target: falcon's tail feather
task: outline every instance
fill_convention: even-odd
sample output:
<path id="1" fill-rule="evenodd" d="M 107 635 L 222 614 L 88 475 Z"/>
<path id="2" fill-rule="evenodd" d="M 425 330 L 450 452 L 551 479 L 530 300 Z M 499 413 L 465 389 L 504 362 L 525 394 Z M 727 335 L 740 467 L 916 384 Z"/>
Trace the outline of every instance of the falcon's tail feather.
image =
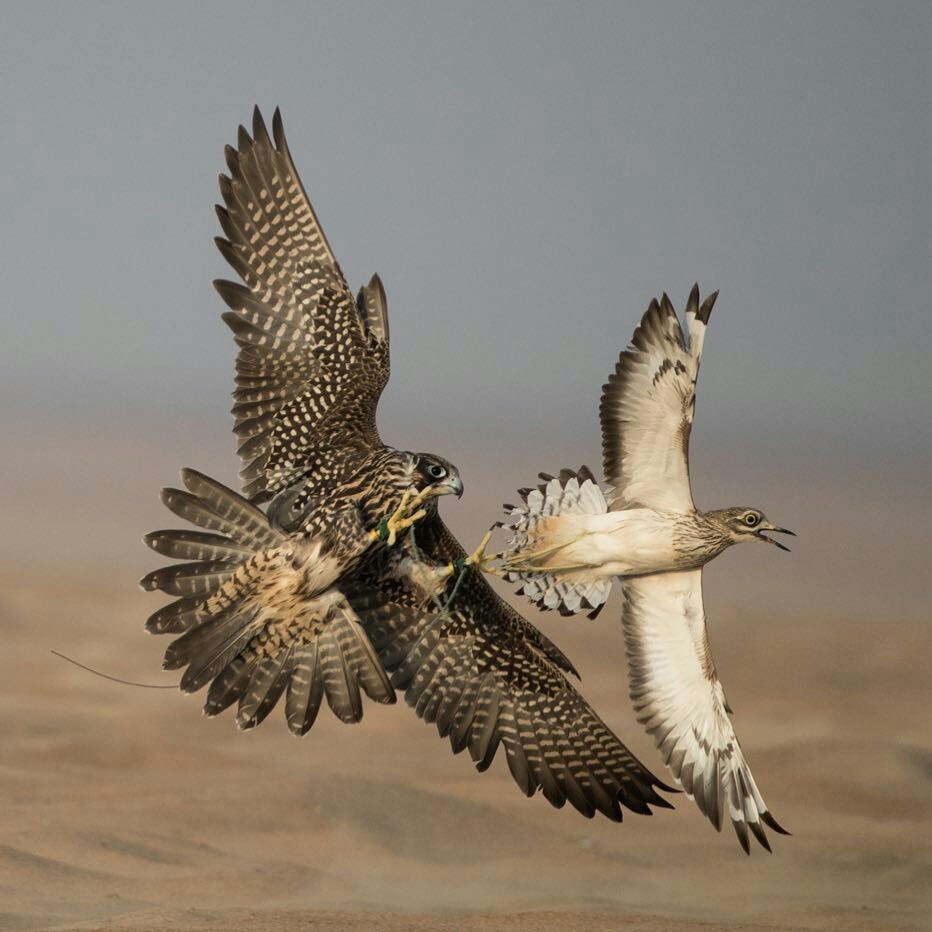
<path id="1" fill-rule="evenodd" d="M 336 715 L 347 723 L 362 718 L 361 690 L 381 703 L 395 702 L 395 693 L 358 618 L 340 590 L 330 586 L 331 562 L 320 542 L 296 541 L 270 525 L 266 515 L 243 497 L 192 469 L 181 471 L 186 490 L 165 489 L 161 497 L 170 510 L 205 530 L 165 530 L 146 535 L 145 543 L 161 555 L 188 561 L 157 569 L 144 577 L 140 584 L 146 590 L 158 589 L 180 598 L 154 613 L 147 622 L 149 632 L 179 634 L 166 650 L 165 669 L 186 668 L 179 685 L 184 692 L 195 692 L 210 684 L 204 710 L 211 717 L 238 702 L 236 725 L 245 729 L 260 724 L 285 693 L 285 713 L 290 731 L 301 736 L 311 728 L 324 696 Z"/>
<path id="2" fill-rule="evenodd" d="M 611 592 L 611 579 L 592 579 L 582 575 L 562 575 L 582 568 L 561 565 L 560 552 L 570 541 L 550 533 L 554 524 L 546 520 L 557 516 L 606 514 L 608 507 L 603 492 L 588 467 L 582 466 L 578 471 L 563 469 L 557 477 L 540 472 L 541 483 L 537 487 L 518 490 L 522 500 L 522 505 L 504 505 L 505 511 L 514 520 L 507 528 L 513 531 L 513 537 L 503 559 L 508 581 L 519 583 L 516 592 L 524 595 L 541 609 L 556 609 L 566 616 L 588 610 L 593 619 L 601 609 Z M 559 568 L 561 575 L 553 573 Z"/>

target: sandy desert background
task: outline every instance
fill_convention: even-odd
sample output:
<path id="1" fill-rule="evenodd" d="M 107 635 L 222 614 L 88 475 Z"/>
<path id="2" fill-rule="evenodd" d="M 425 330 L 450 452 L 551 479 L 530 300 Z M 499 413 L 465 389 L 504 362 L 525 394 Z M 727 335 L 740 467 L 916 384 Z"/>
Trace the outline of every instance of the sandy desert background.
<path id="1" fill-rule="evenodd" d="M 805 4 L 537 2 L 225 2 L 139 3 L 0 3 L 0 257 L 0 659 L 0 929 L 470 929 L 932 929 L 932 665 L 929 555 L 932 551 L 932 311 L 932 60 L 932 6 L 927 2 Z M 199 697 L 113 684 L 64 662 L 52 650 L 119 678 L 171 686 L 159 663 L 166 644 L 142 629 L 160 600 L 135 585 L 157 563 L 140 538 L 173 522 L 156 495 L 186 464 L 235 484 L 229 411 L 233 350 L 210 279 L 230 273 L 211 242 L 223 148 L 256 105 L 281 108 L 297 166 L 349 282 L 356 287 L 378 270 L 389 292 L 393 377 L 378 414 L 387 443 L 441 454 L 461 467 L 467 495 L 442 505 L 445 518 L 470 548 L 538 471 L 601 462 L 596 414 L 599 389 L 652 295 L 666 290 L 680 309 L 692 284 L 721 291 L 705 345 L 690 459 L 698 506 L 753 505 L 798 534 L 791 554 L 747 545 L 711 563 L 704 584 L 713 651 L 743 746 L 769 808 L 793 834 L 746 858 L 728 828 L 719 837 L 689 802 L 617 825 L 519 795 L 502 760 L 480 775 L 403 706 L 367 708 L 363 723 L 347 728 L 325 712 L 305 740 L 290 737 L 278 712 L 251 735 L 201 715 Z M 629 709 L 617 594 L 596 623 L 528 613 L 577 663 L 585 696 L 646 764 L 665 773 Z"/>
<path id="2" fill-rule="evenodd" d="M 158 670 L 164 643 L 143 633 L 142 623 L 158 598 L 135 590 L 134 580 L 153 563 L 138 538 L 164 521 L 154 490 L 172 480 L 179 455 L 232 480 L 233 458 L 219 447 L 204 451 L 203 435 L 182 423 L 136 432 L 100 423 L 89 447 L 86 430 L 34 421 L 17 424 L 16 490 L 3 501 L 4 519 L 24 532 L 3 542 L 0 608 L 4 651 L 0 925 L 13 929 L 331 929 L 664 929 L 668 928 L 815 929 L 927 928 L 932 907 L 932 708 L 923 558 L 903 559 L 925 547 L 926 522 L 896 514 L 898 533 L 871 530 L 887 503 L 873 500 L 870 467 L 842 484 L 798 463 L 754 479 L 800 536 L 793 554 L 751 546 L 733 551 L 709 567 L 707 601 L 716 661 L 736 712 L 735 723 L 766 800 L 794 837 L 774 837 L 774 854 L 741 852 L 728 828 L 719 837 L 682 796 L 673 811 L 612 824 L 519 795 L 502 760 L 480 775 L 402 705 L 368 708 L 362 724 L 342 727 L 328 712 L 304 740 L 290 737 L 277 713 L 252 734 L 239 734 L 228 717 L 205 719 L 196 697 L 117 685 L 90 675 L 49 654 L 52 648 L 114 675 L 149 683 L 172 682 Z M 539 623 L 577 661 L 585 695 L 643 760 L 660 766 L 650 742 L 633 720 L 626 694 L 621 634 L 615 599 L 597 623 L 540 616 Z M 513 488 L 552 458 L 544 448 L 518 450 L 503 469 L 470 447 L 465 423 L 438 444 L 463 465 L 468 496 L 443 508 L 464 540 L 475 540 Z M 721 501 L 735 478 L 701 444 L 693 462 L 704 500 Z M 868 573 L 863 549 L 885 563 Z M 917 530 L 908 541 L 893 539 L 910 526 Z M 50 502 L 42 491 L 69 490 Z"/>

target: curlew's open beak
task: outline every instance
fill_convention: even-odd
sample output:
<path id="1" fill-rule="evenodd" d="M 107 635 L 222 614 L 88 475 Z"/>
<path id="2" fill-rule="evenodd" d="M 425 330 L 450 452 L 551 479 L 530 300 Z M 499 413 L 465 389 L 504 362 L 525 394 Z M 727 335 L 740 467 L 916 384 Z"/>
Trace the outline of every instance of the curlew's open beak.
<path id="1" fill-rule="evenodd" d="M 793 531 L 777 526 L 769 522 L 760 525 L 757 530 L 757 535 L 760 540 L 772 544 L 782 550 L 787 552 L 791 552 L 789 547 L 769 537 L 764 536 L 763 531 L 768 531 L 772 533 L 778 533 L 796 536 Z"/>

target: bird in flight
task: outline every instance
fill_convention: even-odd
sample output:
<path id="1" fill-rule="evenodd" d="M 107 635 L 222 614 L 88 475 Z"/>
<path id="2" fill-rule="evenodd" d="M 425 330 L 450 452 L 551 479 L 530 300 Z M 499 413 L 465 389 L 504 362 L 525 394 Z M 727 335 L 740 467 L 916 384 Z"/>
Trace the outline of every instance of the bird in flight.
<path id="1" fill-rule="evenodd" d="M 597 812 L 620 822 L 623 806 L 639 814 L 670 805 L 657 791 L 672 791 L 637 760 L 568 680 L 577 671 L 557 646 L 498 597 L 482 576 L 483 546 L 469 557 L 438 516 L 438 497 L 463 492 L 457 468 L 439 456 L 401 451 L 383 444 L 376 426 L 376 406 L 389 377 L 389 330 L 385 292 L 377 275 L 353 297 L 297 175 L 277 109 L 270 134 L 257 108 L 251 134 L 240 126 L 237 148 L 226 148 L 229 175 L 222 175 L 219 249 L 243 283 L 215 283 L 229 310 L 224 316 L 239 346 L 233 411 L 242 467 L 243 496 L 194 470 L 182 471 L 184 488 L 163 491 L 166 507 L 198 529 L 157 531 L 145 538 L 150 548 L 180 562 L 150 572 L 141 584 L 176 597 L 147 620 L 148 631 L 175 635 L 164 657 L 167 669 L 186 668 L 179 686 L 188 693 L 208 687 L 204 712 L 213 716 L 236 704 L 238 726 L 250 729 L 263 721 L 283 696 L 286 722 L 296 736 L 310 730 L 324 698 L 342 721 L 357 722 L 363 715 L 361 693 L 390 704 L 399 689 L 420 718 L 435 724 L 457 754 L 467 749 L 478 770 L 488 769 L 501 745 L 516 785 L 529 797 L 539 791 L 557 808 L 568 802 L 589 818 Z"/>
<path id="2" fill-rule="evenodd" d="M 502 556 L 505 575 L 537 606 L 570 614 L 588 610 L 593 618 L 602 608 L 617 577 L 624 597 L 622 616 L 629 668 L 629 686 L 637 717 L 651 735 L 677 782 L 719 831 L 726 813 L 744 850 L 749 853 L 748 829 L 767 850 L 771 850 L 763 825 L 786 835 L 769 811 L 755 783 L 729 718 L 729 707 L 711 655 L 702 596 L 702 567 L 735 543 L 758 541 L 789 549 L 765 533 L 793 533 L 770 522 L 759 508 L 741 506 L 706 512 L 697 511 L 690 490 L 688 452 L 695 407 L 695 391 L 705 334 L 717 292 L 700 303 L 698 284 L 692 288 L 686 307 L 686 334 L 668 297 L 652 301 L 603 389 L 600 408 L 605 491 L 586 467 L 554 476 L 543 474 L 537 488 L 520 490 L 522 504 L 505 506 L 512 519 L 513 538 Z"/>

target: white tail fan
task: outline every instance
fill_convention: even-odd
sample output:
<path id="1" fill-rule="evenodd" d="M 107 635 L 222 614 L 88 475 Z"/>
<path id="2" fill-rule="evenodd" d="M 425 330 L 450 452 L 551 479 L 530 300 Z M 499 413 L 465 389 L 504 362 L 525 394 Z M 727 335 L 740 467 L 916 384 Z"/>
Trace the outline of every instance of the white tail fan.
<path id="1" fill-rule="evenodd" d="M 539 532 L 545 519 L 559 515 L 595 515 L 608 513 L 608 506 L 604 494 L 588 467 L 583 466 L 577 471 L 563 469 L 557 477 L 540 473 L 541 484 L 534 488 L 520 489 L 523 505 L 504 505 L 507 514 L 514 519 L 514 523 L 505 526 L 514 532 L 504 559 L 507 580 L 519 583 L 516 592 L 524 595 L 541 609 L 555 609 L 567 616 L 587 610 L 594 619 L 611 592 L 611 579 L 574 579 L 570 576 L 561 578 L 545 572 L 534 572 L 527 566 L 536 556 L 547 557 L 554 551 L 542 542 Z"/>

